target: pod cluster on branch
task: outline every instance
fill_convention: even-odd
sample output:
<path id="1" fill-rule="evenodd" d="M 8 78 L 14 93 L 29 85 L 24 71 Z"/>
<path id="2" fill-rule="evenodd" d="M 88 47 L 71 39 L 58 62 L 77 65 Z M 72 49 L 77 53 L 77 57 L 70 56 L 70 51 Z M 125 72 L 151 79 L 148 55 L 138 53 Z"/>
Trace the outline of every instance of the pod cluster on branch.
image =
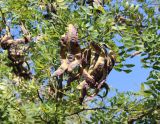
<path id="1" fill-rule="evenodd" d="M 5 26 L 6 28 L 5 32 L 6 31 L 4 36 L 1 36 L 0 41 L 1 48 L 4 50 L 7 50 L 8 54 L 8 58 L 11 62 L 7 65 L 11 67 L 12 67 L 13 70 L 12 70 L 16 75 L 25 78 L 23 79 L 27 79 L 31 78 L 31 75 L 29 65 L 27 62 L 26 58 L 26 54 L 29 48 L 28 42 L 29 44 L 30 40 L 30 36 L 29 35 L 22 37 L 24 38 L 13 39 L 11 34 L 10 31 L 10 27 L 7 25 L 4 14 L 0 9 L 2 16 L 2 22 Z M 28 32 L 25 28 L 22 22 L 21 23 L 21 28 L 24 35 L 26 35 Z"/>
<path id="2" fill-rule="evenodd" d="M 88 42 L 89 45 L 85 48 L 81 49 L 81 48 L 78 42 L 78 34 L 77 30 L 74 25 L 70 24 L 68 26 L 67 33 L 63 35 L 62 36 L 60 42 L 60 50 L 61 64 L 59 68 L 54 72 L 53 76 L 60 76 L 64 74 L 65 73 L 69 74 L 69 77 L 67 82 L 67 86 L 69 86 L 71 82 L 75 81 L 76 80 L 81 80 L 81 81 L 77 87 L 77 89 L 81 90 L 81 94 L 79 100 L 79 101 L 81 105 L 86 95 L 90 97 L 93 97 L 97 95 L 100 90 L 100 89 L 105 88 L 106 92 L 105 96 L 107 95 L 109 88 L 109 86 L 105 82 L 106 78 L 112 69 L 115 63 L 116 58 L 115 54 L 111 49 L 108 53 L 108 48 L 106 44 L 100 45 L 99 43 L 93 42 Z M 95 93 L 91 94 L 90 96 L 87 92 L 90 88 L 95 89 Z M 74 70 L 77 69 L 78 67 L 78 73 L 74 73 Z"/>
<path id="3" fill-rule="evenodd" d="M 11 66 L 13 68 L 13 72 L 18 76 L 25 77 L 23 78 L 27 79 L 31 77 L 31 75 L 30 71 L 29 66 L 26 60 L 26 53 L 29 48 L 29 46 L 27 45 L 29 41 L 30 40 L 26 37 L 18 39 L 16 39 L 14 40 L 11 36 L 5 35 L 6 36 L 2 37 L 0 42 L 1 44 L 2 49 L 7 50 L 8 52 L 8 59 L 12 62 L 8 65 Z"/>

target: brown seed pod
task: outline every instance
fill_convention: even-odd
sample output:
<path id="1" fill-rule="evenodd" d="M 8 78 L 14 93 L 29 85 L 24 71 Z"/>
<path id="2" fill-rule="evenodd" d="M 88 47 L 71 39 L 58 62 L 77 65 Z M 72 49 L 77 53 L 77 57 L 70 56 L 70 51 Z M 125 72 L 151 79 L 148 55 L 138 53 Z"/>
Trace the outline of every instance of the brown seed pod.
<path id="1" fill-rule="evenodd" d="M 32 78 L 31 77 L 31 73 L 29 71 L 29 66 L 27 62 L 26 62 L 25 56 L 27 49 L 28 51 L 29 46 L 26 46 L 26 45 L 29 41 L 30 40 L 26 37 L 17 39 L 12 39 L 11 35 L 7 35 L 11 33 L 6 33 L 6 35 L 4 35 L 1 39 L 1 46 L 3 49 L 8 51 L 8 59 L 11 60 L 11 63 L 8 65 L 13 67 L 13 72 L 17 75 L 25 78 L 26 79 Z M 27 63 L 27 68 L 23 66 L 25 62 L 26 63 Z M 7 31 L 9 31 L 8 29 Z"/>
<path id="2" fill-rule="evenodd" d="M 95 89 L 95 93 L 90 96 L 91 97 L 93 97 L 97 95 L 101 88 L 105 88 L 106 90 L 106 92 L 104 96 L 103 97 L 107 95 L 109 88 L 109 87 L 105 82 L 105 80 L 108 75 L 112 69 L 114 65 L 115 61 L 115 56 L 113 52 L 111 51 L 108 53 L 106 52 L 104 48 L 97 44 L 92 42 L 91 45 L 91 47 L 92 51 L 96 52 L 97 56 L 97 57 L 96 61 L 91 60 L 91 64 L 88 70 L 84 69 L 83 68 L 83 73 L 82 75 L 85 80 L 80 83 L 77 87 L 79 89 L 81 89 L 82 94 L 81 92 L 80 102 L 82 102 L 84 98 L 87 94 L 87 87 L 89 87 Z M 92 56 L 94 55 L 93 53 Z M 90 57 L 93 58 L 95 57 Z M 83 95 L 85 96 L 82 96 Z"/>
<path id="3" fill-rule="evenodd" d="M 62 36 L 60 43 L 61 43 L 61 48 L 60 52 L 61 60 L 61 64 L 59 68 L 54 72 L 53 76 L 59 76 L 63 74 L 67 69 L 68 72 L 72 72 L 74 68 L 75 68 L 81 64 L 81 49 L 78 43 L 78 36 L 77 29 L 71 24 L 69 24 L 67 28 L 67 32 L 66 34 Z"/>
<path id="4" fill-rule="evenodd" d="M 67 34 L 63 35 L 60 41 L 60 48 L 61 64 L 59 68 L 54 72 L 53 76 L 58 76 L 63 75 L 65 71 L 69 74 L 69 78 L 67 82 L 67 86 L 70 86 L 70 83 L 76 80 L 83 78 L 83 80 L 77 87 L 77 89 L 81 90 L 81 95 L 79 99 L 81 104 L 87 94 L 87 90 L 90 88 L 95 89 L 95 93 L 94 93 L 89 97 L 93 97 L 97 95 L 102 88 L 106 88 L 106 92 L 105 95 L 107 95 L 109 88 L 109 87 L 105 82 L 106 78 L 109 74 L 113 67 L 115 63 L 115 57 L 114 52 L 110 51 L 109 54 L 104 46 L 106 45 L 98 45 L 100 44 L 94 42 L 90 42 L 90 44 L 87 48 L 81 49 L 78 42 L 78 36 L 77 29 L 71 24 L 69 24 L 67 30 Z M 75 73 L 73 70 L 77 67 L 79 67 L 78 72 L 79 73 Z"/>

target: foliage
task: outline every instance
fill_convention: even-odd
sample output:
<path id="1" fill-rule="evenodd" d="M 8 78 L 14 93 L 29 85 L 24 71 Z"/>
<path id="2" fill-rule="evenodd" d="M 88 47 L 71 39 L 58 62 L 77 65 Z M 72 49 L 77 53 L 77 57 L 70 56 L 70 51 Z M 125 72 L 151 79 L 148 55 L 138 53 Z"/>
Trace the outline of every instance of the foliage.
<path id="1" fill-rule="evenodd" d="M 8 25 L 10 26 L 12 35 L 16 38 L 22 37 L 22 33 L 20 29 L 19 21 L 23 21 L 29 32 L 32 38 L 32 42 L 30 42 L 30 50 L 27 57 L 33 77 L 29 80 L 18 77 L 12 72 L 12 68 L 7 66 L 10 61 L 7 57 L 7 51 L 0 49 L 0 123 L 11 123 L 74 123 L 135 123 L 158 123 L 160 120 L 160 66 L 160 30 L 159 1 L 150 1 L 138 0 L 133 2 L 129 0 L 116 1 L 114 0 L 105 0 L 104 4 L 100 4 L 83 0 L 32 0 L 0 0 L 0 7 L 4 14 Z M 81 47 L 86 47 L 87 41 L 94 41 L 101 44 L 105 44 L 113 50 L 117 56 L 117 61 L 114 69 L 120 72 L 130 73 L 134 65 L 131 63 L 125 64 L 125 59 L 131 59 L 138 54 L 141 56 L 141 62 L 144 68 L 149 68 L 151 69 L 149 77 L 141 85 L 141 90 L 138 92 L 127 92 L 121 93 L 116 90 L 116 95 L 111 98 L 106 97 L 102 99 L 97 96 L 92 100 L 83 102 L 83 105 L 79 105 L 78 100 L 80 92 L 81 91 L 75 90 L 78 84 L 78 80 L 72 83 L 70 90 L 64 91 L 59 90 L 61 81 L 65 85 L 68 78 L 67 74 L 63 75 L 63 81 L 61 77 L 57 78 L 52 77 L 53 72 L 60 66 L 59 47 L 59 41 L 62 35 L 66 32 L 66 28 L 68 24 L 74 24 L 77 28 Z M 0 26 L 1 35 L 5 35 L 5 26 L 2 22 Z M 3 21 L 1 16 L 0 21 Z M 120 37 L 116 40 L 113 40 L 118 37 Z"/>

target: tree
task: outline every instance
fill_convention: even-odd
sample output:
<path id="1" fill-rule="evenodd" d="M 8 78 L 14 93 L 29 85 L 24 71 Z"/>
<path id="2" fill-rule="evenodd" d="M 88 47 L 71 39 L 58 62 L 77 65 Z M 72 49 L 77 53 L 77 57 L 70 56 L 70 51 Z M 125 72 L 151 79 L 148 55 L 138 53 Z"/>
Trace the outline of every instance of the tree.
<path id="1" fill-rule="evenodd" d="M 138 0 L 134 2 L 127 0 L 118 1 L 106 0 L 102 1 L 98 0 L 73 0 L 36 0 L 0 0 L 1 19 L 0 31 L 1 35 L 0 72 L 0 123 L 53 123 L 130 123 L 158 123 L 160 120 L 160 62 L 160 46 L 159 27 L 160 23 L 159 10 L 159 1 L 150 1 Z M 138 92 L 118 92 L 116 89 L 116 95 L 111 98 L 103 98 L 96 96 L 92 100 L 86 101 L 84 100 L 82 105 L 79 104 L 80 91 L 76 88 L 79 82 L 76 80 L 72 82 L 70 87 L 66 90 L 62 89 L 66 87 L 66 82 L 70 75 L 64 72 L 63 76 L 55 77 L 52 76 L 54 72 L 60 65 L 60 46 L 59 42 L 62 35 L 66 33 L 67 29 L 66 28 L 69 24 L 73 24 L 78 30 L 78 39 L 81 46 L 86 48 L 89 42 L 92 41 L 101 45 L 106 44 L 110 49 L 114 51 L 117 57 L 114 69 L 120 72 L 131 73 L 133 64 L 123 64 L 127 58 L 131 59 L 137 55 L 141 55 L 141 63 L 143 64 L 143 68 L 150 68 L 151 70 L 149 76 L 144 83 L 141 84 L 141 90 Z M 3 39 L 6 34 L 10 38 L 6 45 Z M 113 40 L 117 35 L 121 37 L 118 41 Z M 124 45 L 119 46 L 117 42 Z M 102 90 L 99 94 L 103 94 Z"/>

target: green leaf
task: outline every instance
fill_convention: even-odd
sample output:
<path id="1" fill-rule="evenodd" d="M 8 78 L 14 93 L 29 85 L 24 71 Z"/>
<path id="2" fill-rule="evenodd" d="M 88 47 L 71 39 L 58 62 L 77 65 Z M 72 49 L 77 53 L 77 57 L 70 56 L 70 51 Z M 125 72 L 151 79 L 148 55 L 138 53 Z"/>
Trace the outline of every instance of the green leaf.
<path id="1" fill-rule="evenodd" d="M 124 5 L 125 9 L 127 10 L 129 7 L 129 2 L 127 1 Z"/>
<path id="2" fill-rule="evenodd" d="M 125 64 L 124 66 L 128 67 L 126 68 L 131 68 L 135 66 L 134 64 Z"/>
<path id="3" fill-rule="evenodd" d="M 126 30 L 126 27 L 124 26 L 112 26 L 111 29 L 114 30 L 118 31 L 119 30 Z"/>
<path id="4" fill-rule="evenodd" d="M 148 80 L 150 81 L 145 82 L 145 84 L 149 85 L 153 84 L 154 81 L 152 80 Z"/>
<path id="5" fill-rule="evenodd" d="M 119 72 L 124 71 L 122 69 L 118 68 L 115 67 L 114 69 Z"/>
<path id="6" fill-rule="evenodd" d="M 133 10 L 136 11 L 139 9 L 139 5 L 136 5 L 135 9 Z"/>
<path id="7" fill-rule="evenodd" d="M 141 91 L 143 92 L 145 90 L 144 83 L 142 83 L 141 86 Z"/>
<path id="8" fill-rule="evenodd" d="M 131 3 L 130 10 L 133 11 L 134 11 L 134 7 L 135 8 L 133 3 L 132 5 Z"/>
<path id="9" fill-rule="evenodd" d="M 147 95 L 152 95 L 152 91 L 150 90 L 146 90 L 143 92 L 149 94 Z"/>
<path id="10" fill-rule="evenodd" d="M 105 11 L 103 7 L 102 6 L 98 6 L 98 9 L 97 10 L 101 11 L 104 15 Z"/>
<path id="11" fill-rule="evenodd" d="M 133 72 L 132 71 L 132 70 L 122 70 L 127 73 Z"/>
<path id="12" fill-rule="evenodd" d="M 155 66 L 154 64 L 153 69 L 158 70 L 160 70 L 160 66 L 156 65 Z"/>

